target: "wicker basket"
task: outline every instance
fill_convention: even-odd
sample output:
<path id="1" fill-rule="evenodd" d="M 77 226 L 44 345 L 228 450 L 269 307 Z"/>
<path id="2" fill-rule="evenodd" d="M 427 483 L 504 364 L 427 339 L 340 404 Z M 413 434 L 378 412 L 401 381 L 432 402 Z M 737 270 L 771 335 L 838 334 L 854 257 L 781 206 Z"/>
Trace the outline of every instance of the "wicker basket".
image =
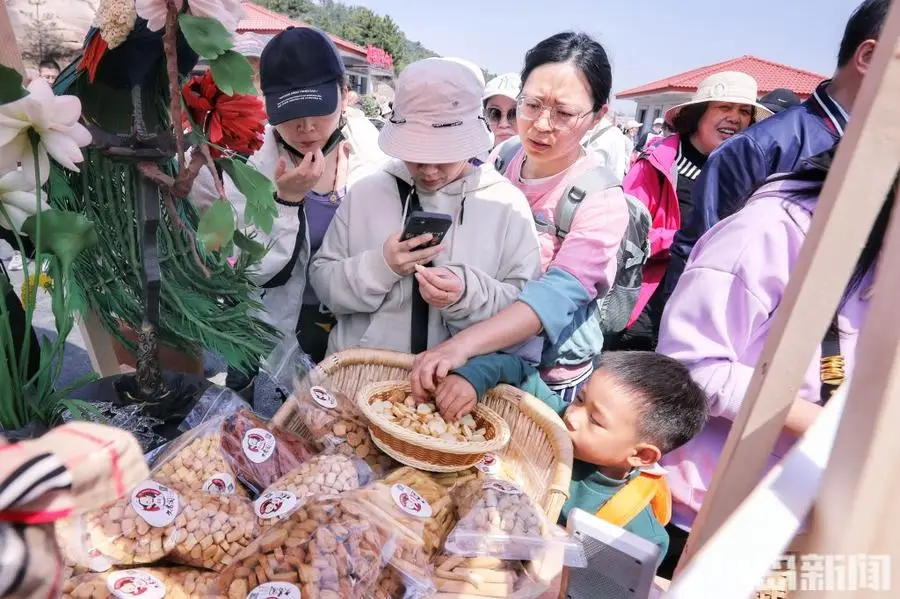
<path id="1" fill-rule="evenodd" d="M 412 390 L 408 380 L 373 383 L 362 388 L 356 395 L 357 406 L 369 422 L 369 431 L 375 445 L 384 452 L 403 464 L 422 470 L 433 472 L 455 472 L 467 469 L 478 463 L 486 453 L 499 454 L 508 443 L 510 436 L 509 426 L 498 414 L 483 405 L 476 405 L 472 414 L 479 428 L 484 428 L 487 441 L 466 443 L 446 441 L 408 430 L 375 411 L 372 406 L 374 400 L 386 399 L 397 389 L 408 395 Z"/>
<path id="2" fill-rule="evenodd" d="M 572 447 L 565 426 L 557 415 L 541 401 L 513 387 L 501 385 L 488 392 L 482 403 L 503 418 L 510 430 L 509 444 L 498 455 L 503 458 L 506 466 L 518 479 L 527 493 L 539 503 L 552 522 L 557 521 L 563 505 L 568 498 L 572 463 Z M 355 398 L 363 387 L 375 382 L 408 379 L 415 359 L 412 355 L 383 350 L 351 349 L 328 357 L 319 364 L 319 374 L 327 375 L 333 389 Z M 299 413 L 297 400 L 292 397 L 288 399 L 273 418 L 273 422 L 295 432 L 301 432 L 303 428 Z"/>

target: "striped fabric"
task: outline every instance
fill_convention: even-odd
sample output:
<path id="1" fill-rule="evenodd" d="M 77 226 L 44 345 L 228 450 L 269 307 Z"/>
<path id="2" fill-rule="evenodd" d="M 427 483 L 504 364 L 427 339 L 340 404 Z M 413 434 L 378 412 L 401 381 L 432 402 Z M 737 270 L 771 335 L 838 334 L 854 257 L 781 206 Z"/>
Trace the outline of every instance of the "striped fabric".
<path id="1" fill-rule="evenodd" d="M 684 177 L 693 181 L 698 177 L 701 171 L 701 167 L 698 166 L 682 153 L 680 143 L 679 145 L 679 149 L 675 164 L 679 177 Z"/>
<path id="2" fill-rule="evenodd" d="M 0 597 L 27 598 L 37 599 L 59 597 L 63 569 L 53 529 L 54 522 L 78 512 L 99 508 L 122 497 L 149 474 L 141 449 L 133 436 L 122 430 L 90 423 L 72 423 L 52 430 L 38 439 L 16 443 L 6 443 L 0 436 Z"/>

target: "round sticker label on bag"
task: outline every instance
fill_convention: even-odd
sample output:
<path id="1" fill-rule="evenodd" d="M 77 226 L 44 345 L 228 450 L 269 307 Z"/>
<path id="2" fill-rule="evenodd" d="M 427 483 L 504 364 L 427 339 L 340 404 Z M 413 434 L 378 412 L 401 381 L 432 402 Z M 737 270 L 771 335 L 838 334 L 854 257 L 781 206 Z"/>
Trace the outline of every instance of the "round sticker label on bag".
<path id="1" fill-rule="evenodd" d="M 247 599 L 300 599 L 301 595 L 300 590 L 295 586 L 291 584 L 278 582 L 269 582 L 256 587 L 248 594 Z"/>
<path id="2" fill-rule="evenodd" d="M 521 495 L 522 493 L 521 489 L 510 483 L 499 480 L 491 480 L 484 482 L 482 489 L 491 489 L 509 495 Z"/>
<path id="3" fill-rule="evenodd" d="M 291 513 L 297 507 L 299 502 L 297 496 L 293 493 L 286 491 L 273 490 L 265 493 L 254 502 L 254 509 L 257 516 L 263 519 L 271 519 Z"/>
<path id="4" fill-rule="evenodd" d="M 314 386 L 310 388 L 310 393 L 314 401 L 319 405 L 327 409 L 335 409 L 337 406 L 337 399 L 324 388 L 319 386 Z"/>
<path id="5" fill-rule="evenodd" d="M 111 573 L 107 579 L 107 590 L 118 599 L 130 599 L 136 597 L 143 599 L 163 599 L 166 594 L 166 587 L 152 575 L 136 570 L 124 570 Z"/>
<path id="6" fill-rule="evenodd" d="M 110 559 L 106 556 L 102 554 L 99 550 L 93 548 L 88 551 L 89 564 L 88 568 L 94 572 L 100 573 L 108 571 L 112 565 Z"/>
<path id="7" fill-rule="evenodd" d="M 432 514 L 432 510 L 430 504 L 413 489 L 403 484 L 398 483 L 391 486 L 391 495 L 396 504 L 407 514 L 421 518 L 429 518 Z"/>
<path id="8" fill-rule="evenodd" d="M 494 475 L 500 471 L 500 459 L 493 454 L 487 452 L 483 457 L 474 467 L 485 474 Z"/>
<path id="9" fill-rule="evenodd" d="M 231 495 L 235 493 L 236 489 L 235 481 L 231 475 L 226 473 L 215 473 L 208 479 L 204 483 L 202 487 L 202 491 L 214 494 Z"/>
<path id="10" fill-rule="evenodd" d="M 152 480 L 147 480 L 135 487 L 131 497 L 131 504 L 136 513 L 153 527 L 162 527 L 167 526 L 173 522 L 179 513 L 179 498 L 174 491 Z"/>
<path id="11" fill-rule="evenodd" d="M 250 461 L 257 464 L 262 463 L 269 459 L 275 451 L 276 445 L 276 438 L 268 431 L 261 428 L 254 428 L 247 431 L 244 436 L 242 442 L 242 448 L 245 455 Z"/>

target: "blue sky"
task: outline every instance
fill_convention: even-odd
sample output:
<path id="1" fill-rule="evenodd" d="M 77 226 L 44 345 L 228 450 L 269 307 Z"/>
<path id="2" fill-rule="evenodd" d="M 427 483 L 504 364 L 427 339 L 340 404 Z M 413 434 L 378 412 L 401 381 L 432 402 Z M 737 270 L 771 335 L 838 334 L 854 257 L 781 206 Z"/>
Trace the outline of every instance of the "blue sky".
<path id="1" fill-rule="evenodd" d="M 560 31 L 571 29 L 586 31 L 605 45 L 613 65 L 613 92 L 626 89 L 687 70 L 749 53 L 825 75 L 831 74 L 846 20 L 861 0 L 784 0 L 772 2 L 752 2 L 709 0 L 626 0 L 614 3 L 597 0 L 345 0 L 349 4 L 366 6 L 378 13 L 390 15 L 408 37 L 445 56 L 458 56 L 472 61 L 494 73 L 520 71 L 525 51 L 539 40 Z M 633 102 L 618 102 L 617 109 L 632 110 Z"/>

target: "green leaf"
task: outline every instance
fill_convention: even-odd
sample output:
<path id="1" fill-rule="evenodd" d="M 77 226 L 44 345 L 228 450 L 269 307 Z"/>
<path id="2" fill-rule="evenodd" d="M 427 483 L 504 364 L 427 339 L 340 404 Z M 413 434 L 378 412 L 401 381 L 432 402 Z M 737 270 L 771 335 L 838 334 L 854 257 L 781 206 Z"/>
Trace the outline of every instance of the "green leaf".
<path id="1" fill-rule="evenodd" d="M 271 232 L 277 212 L 274 200 L 274 183 L 253 167 L 239 160 L 223 158 L 218 161 L 220 165 L 227 172 L 238 189 L 246 198 L 244 221 L 257 227 L 267 234 Z"/>
<path id="2" fill-rule="evenodd" d="M 40 250 L 53 253 L 60 261 L 67 271 L 80 252 L 97 244 L 98 238 L 93 223 L 81 214 L 52 208 L 36 214 L 28 218 L 23 225 L 22 230 L 33 241 L 37 241 L 37 223 L 39 218 L 41 227 Z"/>
<path id="3" fill-rule="evenodd" d="M 23 79 L 21 74 L 16 70 L 0 64 L 0 104 L 11 103 L 24 97 L 28 94 L 27 90 L 23 87 Z"/>
<path id="4" fill-rule="evenodd" d="M 198 17 L 182 13 L 178 18 L 180 28 L 191 48 L 203 58 L 214 59 L 220 56 L 233 47 L 231 35 L 227 30 L 218 20 L 205 17 Z"/>
<path id="5" fill-rule="evenodd" d="M 257 262 L 263 258 L 268 251 L 266 247 L 247 236 L 240 231 L 236 231 L 234 237 L 234 243 L 242 252 L 247 255 L 251 262 Z"/>
<path id="6" fill-rule="evenodd" d="M 227 244 L 231 242 L 235 231 L 235 223 L 233 211 L 231 205 L 226 201 L 219 199 L 212 203 L 203 214 L 199 222 L 197 235 L 208 251 L 217 251 Z"/>
<path id="7" fill-rule="evenodd" d="M 253 69 L 245 57 L 231 50 L 229 50 L 210 62 L 210 66 L 215 83 L 222 92 L 229 96 L 235 93 L 242 94 L 255 94 L 256 90 L 253 84 Z"/>

